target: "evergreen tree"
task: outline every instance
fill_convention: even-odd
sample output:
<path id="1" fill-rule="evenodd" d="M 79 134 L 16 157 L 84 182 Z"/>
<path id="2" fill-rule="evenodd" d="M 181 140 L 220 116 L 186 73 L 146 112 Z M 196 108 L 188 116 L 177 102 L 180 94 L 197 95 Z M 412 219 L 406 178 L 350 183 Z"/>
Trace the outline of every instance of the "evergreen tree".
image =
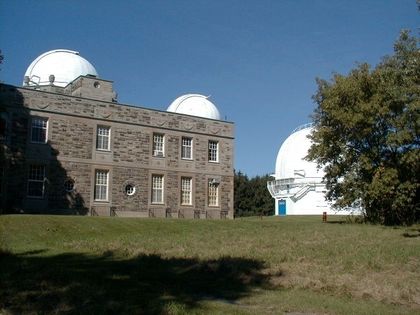
<path id="1" fill-rule="evenodd" d="M 237 172 L 235 171 L 234 187 L 235 191 L 235 201 L 234 206 L 235 212 L 235 216 L 257 216 L 255 215 L 265 216 L 274 214 L 274 202 L 270 194 L 267 189 L 267 181 L 270 179 L 268 175 L 263 176 L 259 176 L 249 179 L 247 175 L 243 174 L 241 171 Z"/>

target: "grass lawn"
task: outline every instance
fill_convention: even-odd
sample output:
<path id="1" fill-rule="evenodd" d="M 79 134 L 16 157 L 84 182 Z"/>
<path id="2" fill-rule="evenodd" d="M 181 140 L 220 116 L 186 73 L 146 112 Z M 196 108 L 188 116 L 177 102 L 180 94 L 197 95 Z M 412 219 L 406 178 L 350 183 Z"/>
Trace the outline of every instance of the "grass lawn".
<path id="1" fill-rule="evenodd" d="M 323 223 L 321 217 L 254 218 L 218 221 L 206 220 L 142 219 L 57 216 L 0 216 L 0 314 L 210 314 L 389 314 L 420 314 L 420 226 L 397 228 L 343 223 L 335 217 L 328 217 L 335 222 Z"/>

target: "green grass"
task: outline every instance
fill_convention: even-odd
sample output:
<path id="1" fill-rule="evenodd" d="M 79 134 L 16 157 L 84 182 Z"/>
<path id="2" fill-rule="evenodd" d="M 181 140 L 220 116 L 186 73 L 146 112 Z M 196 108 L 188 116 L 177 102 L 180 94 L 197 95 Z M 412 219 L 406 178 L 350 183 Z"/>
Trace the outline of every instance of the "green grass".
<path id="1" fill-rule="evenodd" d="M 253 218 L 220 221 L 198 220 L 133 219 L 59 216 L 0 216 L 0 313 L 53 314 L 186 314 L 278 314 L 295 312 L 317 314 L 420 314 L 420 226 L 405 228 L 393 228 L 360 224 L 348 224 L 330 216 L 331 223 L 322 223 L 321 217 Z"/>

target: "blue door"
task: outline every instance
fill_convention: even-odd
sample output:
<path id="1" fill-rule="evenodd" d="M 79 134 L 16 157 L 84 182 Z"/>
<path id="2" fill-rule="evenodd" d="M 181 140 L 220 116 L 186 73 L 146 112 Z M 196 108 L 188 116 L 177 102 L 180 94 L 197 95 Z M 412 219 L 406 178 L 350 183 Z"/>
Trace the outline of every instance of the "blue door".
<path id="1" fill-rule="evenodd" d="M 278 201 L 278 207 L 279 215 L 281 216 L 285 216 L 286 214 L 286 200 L 281 199 L 281 200 Z"/>

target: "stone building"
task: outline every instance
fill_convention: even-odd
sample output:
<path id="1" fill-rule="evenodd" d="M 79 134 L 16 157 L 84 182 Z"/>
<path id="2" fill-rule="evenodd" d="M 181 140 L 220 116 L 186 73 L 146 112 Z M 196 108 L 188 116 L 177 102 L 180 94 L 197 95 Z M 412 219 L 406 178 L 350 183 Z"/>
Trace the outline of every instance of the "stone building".
<path id="1" fill-rule="evenodd" d="M 23 87 L 0 84 L 0 136 L 1 146 L 0 189 L 1 207 L 4 213 L 16 212 L 23 213 L 79 214 L 113 216 L 198 218 L 233 218 L 233 179 L 234 125 L 230 122 L 222 121 L 215 105 L 202 95 L 188 94 L 177 98 L 166 111 L 161 111 L 117 103 L 112 81 L 100 79 L 94 67 L 77 53 L 66 50 L 54 50 L 39 56 L 29 67 L 25 74 Z"/>

